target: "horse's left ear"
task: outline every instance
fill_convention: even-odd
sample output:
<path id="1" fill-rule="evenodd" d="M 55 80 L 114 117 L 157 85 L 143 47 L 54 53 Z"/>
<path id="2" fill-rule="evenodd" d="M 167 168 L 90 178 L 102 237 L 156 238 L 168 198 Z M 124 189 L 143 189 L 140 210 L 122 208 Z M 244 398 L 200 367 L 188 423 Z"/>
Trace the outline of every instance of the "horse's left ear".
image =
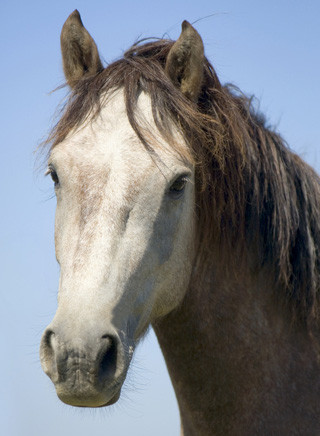
<path id="1" fill-rule="evenodd" d="M 61 33 L 61 49 L 63 61 L 63 67 L 66 79 L 72 89 L 84 75 L 89 75 L 94 74 L 102 70 L 103 66 L 99 56 L 97 47 L 92 37 L 83 25 L 79 12 L 76 9 L 68 18 L 64 24 Z"/>
<path id="2" fill-rule="evenodd" d="M 195 102 L 197 102 L 200 92 L 203 78 L 204 58 L 204 48 L 202 40 L 198 33 L 189 22 L 183 20 L 181 34 L 179 38 L 174 44 L 169 52 L 166 63 L 165 70 L 166 74 L 172 81 L 175 86 L 179 88 L 186 97 Z"/>

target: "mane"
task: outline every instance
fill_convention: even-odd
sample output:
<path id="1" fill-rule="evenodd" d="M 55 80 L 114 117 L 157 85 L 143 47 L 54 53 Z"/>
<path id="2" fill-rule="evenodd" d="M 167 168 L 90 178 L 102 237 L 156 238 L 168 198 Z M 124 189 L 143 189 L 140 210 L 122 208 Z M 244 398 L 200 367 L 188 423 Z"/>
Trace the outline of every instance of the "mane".
<path id="1" fill-rule="evenodd" d="M 152 147 L 140 122 L 136 107 L 139 94 L 143 91 L 150 95 L 154 121 L 159 131 L 169 143 L 187 157 L 173 138 L 172 121 L 189 146 L 196 169 L 196 181 L 199 251 L 199 258 L 206 259 L 212 250 L 217 248 L 226 255 L 221 257 L 226 264 L 230 260 L 230 253 L 237 251 L 239 258 L 254 246 L 259 248 L 255 251 L 254 267 L 259 269 L 267 267 L 272 269 L 276 289 L 283 289 L 285 301 L 291 308 L 295 319 L 309 326 L 317 320 L 320 276 L 320 188 L 319 179 L 315 172 L 295 154 L 291 152 L 281 136 L 266 126 L 262 117 L 254 111 L 252 101 L 230 85 L 222 86 L 211 64 L 205 59 L 203 85 L 198 104 L 188 101 L 164 74 L 165 61 L 173 42 L 168 40 L 156 40 L 145 43 L 137 43 L 128 50 L 121 59 L 111 64 L 96 75 L 83 78 L 72 91 L 60 119 L 46 141 L 52 149 L 71 132 L 98 115 L 105 101 L 114 91 L 123 87 L 128 118 L 132 127 L 146 148 L 152 152 Z"/>

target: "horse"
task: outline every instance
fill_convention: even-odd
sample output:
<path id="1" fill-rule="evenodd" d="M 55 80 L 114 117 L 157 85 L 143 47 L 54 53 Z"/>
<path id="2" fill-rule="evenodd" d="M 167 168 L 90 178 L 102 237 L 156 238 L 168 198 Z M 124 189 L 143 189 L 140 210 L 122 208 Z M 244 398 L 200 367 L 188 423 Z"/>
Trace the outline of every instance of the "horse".
<path id="1" fill-rule="evenodd" d="M 104 68 L 96 46 L 76 10 L 67 19 L 61 31 L 61 47 L 65 77 L 71 91 L 61 116 L 47 139 L 48 171 L 54 183 L 57 202 L 55 225 L 56 258 L 61 268 L 57 312 L 41 338 L 40 357 L 43 369 L 54 383 L 58 397 L 66 404 L 81 407 L 105 407 L 118 401 L 135 348 L 150 326 L 154 329 L 164 356 L 179 406 L 182 436 L 241 435 L 320 435 L 319 289 L 320 279 L 320 186 L 318 174 L 291 151 L 279 134 L 269 127 L 250 99 L 233 86 L 221 84 L 213 67 L 205 56 L 202 39 L 192 25 L 184 20 L 178 40 L 149 40 L 136 43 L 118 60 Z"/>

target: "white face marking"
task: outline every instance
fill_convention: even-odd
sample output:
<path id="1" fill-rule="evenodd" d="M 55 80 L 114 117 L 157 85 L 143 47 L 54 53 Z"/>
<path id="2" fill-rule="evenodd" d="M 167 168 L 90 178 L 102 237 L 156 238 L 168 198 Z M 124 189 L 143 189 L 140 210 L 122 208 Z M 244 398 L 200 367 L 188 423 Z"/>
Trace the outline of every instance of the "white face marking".
<path id="1" fill-rule="evenodd" d="M 138 139 L 127 119 L 122 92 L 118 91 L 109 101 L 97 119 L 55 147 L 49 160 L 59 179 L 59 184 L 56 189 L 57 203 L 55 236 L 56 244 L 56 254 L 61 270 L 57 312 L 52 324 L 56 330 L 63 328 L 65 337 L 78 338 L 81 343 L 85 343 L 99 325 L 116 331 L 127 350 L 134 345 L 148 327 L 155 319 L 168 313 L 181 302 L 189 282 L 193 262 L 194 226 L 194 177 L 192 165 L 183 161 L 159 135 L 155 135 L 159 143 L 155 148 L 156 154 L 151 156 Z M 150 127 L 154 125 L 152 117 L 149 98 L 142 94 L 139 99 L 138 107 Z M 170 186 L 180 176 L 186 176 L 187 182 L 184 191 L 180 197 L 170 194 Z"/>

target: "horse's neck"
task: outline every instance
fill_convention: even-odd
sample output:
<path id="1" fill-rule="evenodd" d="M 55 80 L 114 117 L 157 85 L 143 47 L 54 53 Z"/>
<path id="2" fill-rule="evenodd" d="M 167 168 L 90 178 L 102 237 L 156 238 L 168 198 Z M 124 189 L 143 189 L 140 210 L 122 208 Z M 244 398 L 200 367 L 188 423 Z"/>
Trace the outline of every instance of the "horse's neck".
<path id="1" fill-rule="evenodd" d="M 276 427 L 278 434 L 316 434 L 320 431 L 318 418 L 314 420 L 316 427 L 309 432 L 310 414 L 320 414 L 318 394 L 320 388 L 319 369 L 315 350 L 305 334 L 293 330 L 273 292 L 266 289 L 267 277 L 256 278 L 248 288 L 241 285 L 240 280 L 230 284 L 216 276 L 200 289 L 192 284 L 181 307 L 157 323 L 154 327 L 167 364 L 179 404 L 184 436 L 271 434 Z"/>

